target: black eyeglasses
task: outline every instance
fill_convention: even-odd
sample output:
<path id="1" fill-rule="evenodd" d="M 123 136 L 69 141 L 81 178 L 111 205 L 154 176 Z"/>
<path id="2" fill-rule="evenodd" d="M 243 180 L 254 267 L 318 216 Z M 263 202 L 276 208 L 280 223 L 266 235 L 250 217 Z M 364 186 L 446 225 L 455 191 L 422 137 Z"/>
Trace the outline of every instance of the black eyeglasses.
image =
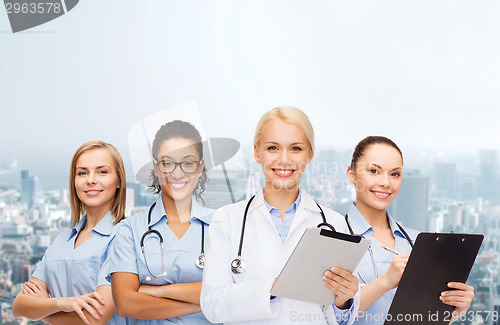
<path id="1" fill-rule="evenodd" d="M 196 173 L 198 170 L 201 163 L 201 161 L 188 161 L 176 162 L 167 160 L 163 160 L 159 161 L 154 160 L 154 161 L 157 166 L 158 170 L 164 173 L 170 173 L 174 172 L 178 165 L 181 169 L 184 173 L 191 174 Z"/>

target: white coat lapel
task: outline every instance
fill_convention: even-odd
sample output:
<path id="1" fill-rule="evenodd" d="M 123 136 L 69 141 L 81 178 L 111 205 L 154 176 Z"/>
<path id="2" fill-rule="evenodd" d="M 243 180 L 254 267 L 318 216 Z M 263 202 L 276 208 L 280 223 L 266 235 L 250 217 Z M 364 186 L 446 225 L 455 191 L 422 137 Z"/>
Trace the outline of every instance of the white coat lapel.
<path id="1" fill-rule="evenodd" d="M 300 227 L 302 223 L 306 221 L 307 217 L 310 212 L 306 209 L 304 209 L 304 207 L 301 201 L 301 203 L 297 209 L 297 210 L 291 225 L 290 228 L 288 236 L 289 236 L 298 228 L 300 228 L 302 232 L 304 231 L 304 227 Z"/>
<path id="2" fill-rule="evenodd" d="M 256 194 L 254 201 L 252 203 L 250 208 L 248 214 L 251 215 L 253 211 L 258 211 L 258 213 L 262 214 L 264 218 L 268 221 L 273 228 L 275 228 L 275 226 L 270 214 L 264 201 L 263 191 L 259 190 Z"/>

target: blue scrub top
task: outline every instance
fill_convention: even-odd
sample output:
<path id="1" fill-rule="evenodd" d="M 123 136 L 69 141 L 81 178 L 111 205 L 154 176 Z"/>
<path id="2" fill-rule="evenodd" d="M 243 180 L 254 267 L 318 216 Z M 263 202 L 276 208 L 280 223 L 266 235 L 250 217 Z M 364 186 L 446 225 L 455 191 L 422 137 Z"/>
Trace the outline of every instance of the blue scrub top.
<path id="1" fill-rule="evenodd" d="M 381 244 L 377 239 L 373 238 L 373 229 L 353 203 L 348 212 L 348 220 L 354 234 L 362 235 L 366 238 L 370 240 L 376 267 L 379 277 L 386 273 L 392 261 L 394 254 L 383 249 Z M 353 324 L 361 324 L 380 325 L 384 324 L 385 318 L 389 309 L 397 289 L 395 288 L 388 291 L 359 316 L 356 319 Z M 376 279 L 375 274 L 375 268 L 368 250 L 363 257 L 357 268 L 359 273 L 354 273 L 358 277 L 362 286 L 366 284 L 362 279 L 369 283 Z M 387 213 L 389 224 L 395 239 L 395 250 L 401 253 L 408 253 L 412 250 L 410 244 L 400 230 L 393 218 Z M 419 231 L 402 226 L 408 234 L 414 244 Z"/>
<path id="2" fill-rule="evenodd" d="M 67 297 L 78 296 L 92 292 L 102 285 L 110 285 L 110 282 L 106 280 L 106 276 L 109 272 L 109 268 L 108 247 L 114 239 L 118 228 L 113 222 L 115 220 L 109 211 L 93 229 L 91 237 L 75 249 L 74 246 L 79 233 L 86 225 L 87 216 L 85 215 L 77 224 L 74 228 L 58 235 L 52 244 L 47 250 L 43 258 L 36 268 L 32 276 L 46 283 L 51 297 Z M 126 324 L 125 318 L 120 317 L 115 313 L 107 324 Z"/>
<path id="3" fill-rule="evenodd" d="M 148 210 L 137 214 L 127 219 L 120 224 L 117 236 L 112 248 L 110 273 L 121 272 L 133 273 L 138 275 L 141 284 L 154 285 L 166 285 L 174 283 L 185 283 L 202 281 L 203 270 L 195 266 L 195 261 L 201 254 L 201 237 L 202 226 L 205 226 L 205 243 L 207 238 L 208 226 L 214 210 L 199 205 L 194 198 L 192 201 L 190 226 L 183 236 L 179 239 L 167 225 L 168 218 L 166 214 L 161 195 L 152 211 L 150 226 L 161 233 L 164 245 L 163 270 L 168 275 L 157 278 L 152 277 L 146 266 L 140 243 L 142 235 L 148 230 Z M 151 233 L 144 239 L 144 248 L 149 268 L 155 276 L 160 274 L 162 269 L 161 247 L 157 236 Z M 211 324 L 200 311 L 199 312 L 179 317 L 159 320 L 145 320 L 129 319 L 129 324 Z"/>

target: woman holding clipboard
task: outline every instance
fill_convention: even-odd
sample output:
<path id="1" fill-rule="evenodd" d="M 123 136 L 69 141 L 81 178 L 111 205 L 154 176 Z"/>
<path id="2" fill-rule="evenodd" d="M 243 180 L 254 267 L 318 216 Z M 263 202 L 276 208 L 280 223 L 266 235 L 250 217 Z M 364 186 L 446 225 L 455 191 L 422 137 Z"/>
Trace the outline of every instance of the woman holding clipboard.
<path id="1" fill-rule="evenodd" d="M 208 233 L 206 252 L 206 261 L 201 296 L 201 307 L 206 317 L 212 322 L 256 324 L 293 324 L 298 322 L 305 324 L 327 324 L 346 323 L 356 315 L 358 283 L 358 279 L 349 272 L 336 267 L 326 272 L 323 278 L 325 286 L 336 294 L 335 304 L 327 306 L 283 298 L 269 296 L 272 285 L 306 228 L 315 227 L 323 221 L 320 210 L 314 201 L 299 185 L 301 177 L 314 152 L 314 132 L 309 120 L 300 109 L 289 107 L 278 107 L 264 114 L 257 126 L 254 141 L 254 158 L 262 167 L 265 183 L 264 188 L 251 198 L 219 209 L 214 215 Z M 343 217 L 323 206 L 324 217 L 337 231 L 348 232 Z"/>
<path id="2" fill-rule="evenodd" d="M 345 217 L 349 230 L 353 234 L 361 235 L 371 240 L 372 244 L 358 266 L 357 274 L 362 286 L 361 290 L 360 313 L 354 324 L 383 324 L 405 267 L 418 232 L 398 224 L 386 210 L 389 205 L 397 195 L 401 185 L 403 159 L 401 151 L 393 141 L 387 138 L 379 136 L 369 136 L 359 142 L 353 153 L 351 164 L 346 171 L 349 181 L 355 185 L 356 195 L 356 201 L 351 207 Z M 442 293 L 440 299 L 444 303 L 455 307 L 456 315 L 459 315 L 467 310 L 474 296 L 473 287 L 463 283 L 451 282 L 447 285 L 451 289 Z"/>

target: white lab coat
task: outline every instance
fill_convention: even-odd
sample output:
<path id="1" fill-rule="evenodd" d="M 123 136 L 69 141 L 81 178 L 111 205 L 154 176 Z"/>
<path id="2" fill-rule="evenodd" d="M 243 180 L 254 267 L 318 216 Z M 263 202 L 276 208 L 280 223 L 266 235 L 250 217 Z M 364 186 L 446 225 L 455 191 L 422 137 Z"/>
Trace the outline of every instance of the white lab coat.
<path id="1" fill-rule="evenodd" d="M 319 210 L 315 202 L 305 191 L 301 189 L 301 200 L 291 225 L 285 244 L 283 245 L 263 198 L 263 192 L 259 191 L 251 204 L 248 212 L 241 256 L 247 265 L 245 271 L 236 275 L 231 272 L 230 263 L 237 255 L 244 212 L 248 200 L 243 201 L 223 207 L 214 214 L 208 233 L 205 251 L 206 257 L 200 301 L 203 313 L 212 322 L 231 324 L 335 324 L 334 308 L 296 300 L 281 298 L 270 299 L 270 288 L 307 227 L 317 227 L 322 220 Z M 322 206 L 326 219 L 338 231 L 346 233 L 347 227 L 344 218 L 339 214 Z M 347 315 L 351 324 L 359 306 L 359 290 L 354 299 L 353 306 Z"/>

